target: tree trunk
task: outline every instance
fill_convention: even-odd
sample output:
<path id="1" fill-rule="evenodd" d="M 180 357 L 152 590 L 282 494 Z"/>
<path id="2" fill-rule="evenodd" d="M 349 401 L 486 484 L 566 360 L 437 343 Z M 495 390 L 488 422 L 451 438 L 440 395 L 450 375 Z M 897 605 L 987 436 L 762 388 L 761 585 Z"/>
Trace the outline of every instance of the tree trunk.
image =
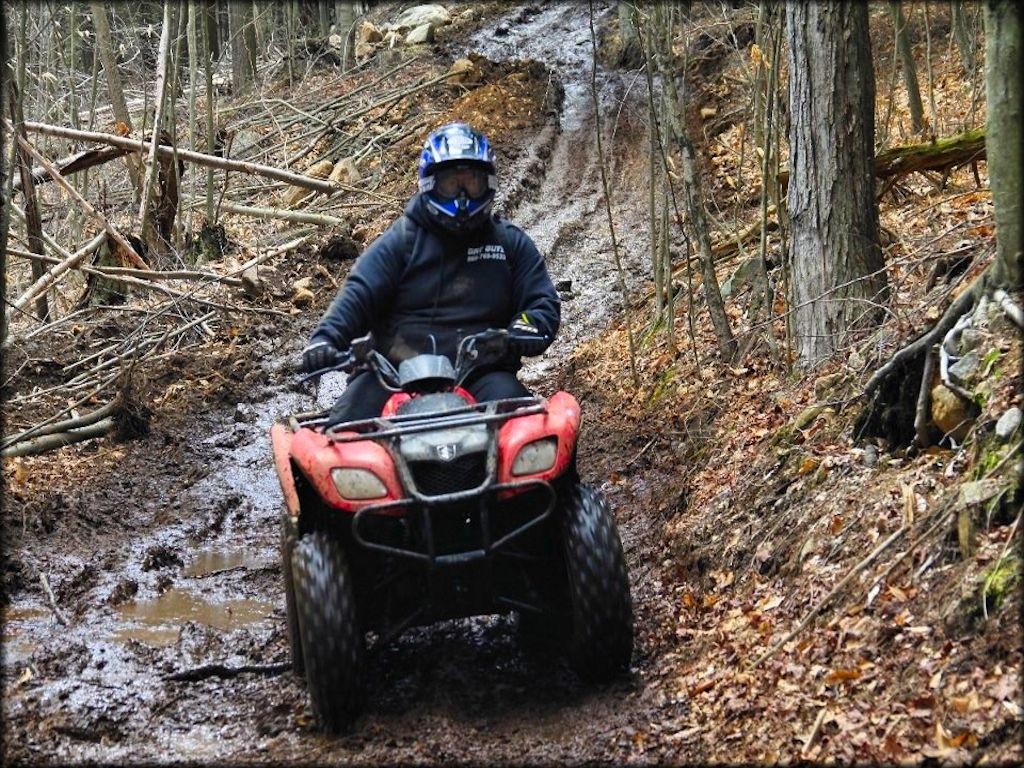
<path id="1" fill-rule="evenodd" d="M 100 0 L 91 0 L 90 4 L 97 46 L 107 82 L 109 95 L 114 116 L 116 121 L 123 124 L 127 131 L 132 131 L 132 123 L 125 101 L 119 73 L 119 66 L 114 55 L 107 15 L 106 5 Z M 129 175 L 137 195 L 141 192 L 142 173 L 141 164 L 137 157 L 130 155 L 126 157 Z"/>
<path id="2" fill-rule="evenodd" d="M 1003 0 L 988 0 L 984 5 L 986 98 L 988 111 L 987 150 L 989 158 L 998 158 L 1000 162 L 988 162 L 988 170 L 995 211 L 997 252 L 994 280 L 997 285 L 1011 289 L 1020 287 L 1024 271 L 1021 214 L 1022 180 L 1020 133 L 1022 112 L 1020 68 L 1024 61 L 1021 50 L 1021 7 L 1015 2 Z"/>
<path id="3" fill-rule="evenodd" d="M 10 207 L 8 203 L 12 193 L 12 175 L 6 150 L 6 133 L 0 130 L 0 297 L 7 297 L 6 274 L 6 253 L 10 216 Z M 6 4 L 0 2 L 0 104 L 2 104 L 8 77 L 8 52 L 7 47 L 8 35 L 6 11 Z M 0 311 L 0 341 L 6 340 L 7 335 L 5 313 Z M 0 376 L 5 376 L 5 372 L 0 365 Z"/>
<path id="4" fill-rule="evenodd" d="M 342 72 L 346 71 L 355 64 L 354 55 L 355 24 L 358 13 L 354 3 L 350 0 L 335 0 L 335 12 L 337 32 L 342 38 Z"/>
<path id="5" fill-rule="evenodd" d="M 901 61 L 905 87 L 907 91 L 908 103 L 911 116 L 911 126 L 914 133 L 920 133 L 923 129 L 923 106 L 916 71 L 916 66 L 907 29 L 907 22 L 902 10 L 901 4 L 897 1 L 891 3 L 890 8 L 894 23 L 896 45 Z"/>
<path id="6" fill-rule="evenodd" d="M 317 4 L 320 33 L 323 38 L 327 38 L 330 33 L 330 13 L 328 0 L 318 0 Z"/>
<path id="7" fill-rule="evenodd" d="M 34 183 L 32 177 L 32 161 L 28 152 L 19 147 L 18 162 L 22 192 L 24 199 L 25 221 L 29 251 L 39 255 L 45 255 L 45 250 L 42 235 L 42 229 Z M 15 131 L 26 139 L 21 96 L 14 83 L 9 83 L 7 91 L 9 109 Z M 45 321 L 49 316 L 49 307 L 45 291 L 36 300 L 36 312 L 38 319 Z M 33 260 L 32 271 L 33 281 L 39 280 L 45 272 L 45 266 Z M 23 48 L 19 56 L 25 56 Z"/>
<path id="8" fill-rule="evenodd" d="M 635 3 L 628 0 L 618 0 L 617 6 L 619 34 L 621 45 L 618 55 L 618 65 L 623 66 L 638 66 L 644 61 L 638 31 L 633 18 Z"/>
<path id="9" fill-rule="evenodd" d="M 815 365 L 846 345 L 849 333 L 875 322 L 878 306 L 887 297 L 887 284 L 878 236 L 879 227 L 873 171 L 874 81 L 868 26 L 868 6 L 857 2 L 786 4 L 789 45 L 790 158 L 791 170 L 788 192 L 790 220 L 791 305 L 797 357 L 802 364 Z"/>
<path id="10" fill-rule="evenodd" d="M 255 53 L 256 49 L 251 3 L 246 0 L 229 0 L 229 24 L 231 32 L 231 50 L 234 93 L 237 96 L 248 94 L 252 89 L 255 77 L 256 65 Z"/>
<path id="11" fill-rule="evenodd" d="M 737 351 L 737 345 L 731 329 L 715 271 L 709 231 L 704 204 L 704 195 L 694 150 L 685 125 L 685 116 L 676 88 L 671 68 L 666 65 L 665 56 L 662 51 L 656 49 L 655 54 L 658 69 L 662 76 L 667 104 L 669 123 L 680 150 L 682 163 L 684 195 L 687 213 L 697 242 L 697 252 L 701 261 L 705 299 L 723 360 L 732 361 Z"/>
<path id="12" fill-rule="evenodd" d="M 952 33 L 961 57 L 963 68 L 966 76 L 972 79 L 975 69 L 975 58 L 976 47 L 974 25 L 972 21 L 968 19 L 967 11 L 962 0 L 951 0 L 950 4 Z"/>
<path id="13" fill-rule="evenodd" d="M 207 40 L 206 49 L 212 61 L 219 62 L 221 57 L 220 36 L 220 24 L 217 0 L 206 0 L 204 14 L 203 24 Z"/>

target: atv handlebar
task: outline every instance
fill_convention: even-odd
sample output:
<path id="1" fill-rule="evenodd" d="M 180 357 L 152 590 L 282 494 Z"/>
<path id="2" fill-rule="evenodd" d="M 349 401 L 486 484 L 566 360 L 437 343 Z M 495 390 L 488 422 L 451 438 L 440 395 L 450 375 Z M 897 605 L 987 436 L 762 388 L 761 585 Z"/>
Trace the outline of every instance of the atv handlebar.
<path id="1" fill-rule="evenodd" d="M 348 350 L 337 352 L 336 362 L 324 368 L 308 373 L 301 378 L 302 382 L 336 371 L 351 373 L 361 370 L 372 370 L 386 389 L 393 391 L 400 391 L 398 371 L 388 359 L 374 348 L 372 335 L 368 334 L 352 341 Z M 458 345 L 454 367 L 456 372 L 456 384 L 461 384 L 473 370 L 481 366 L 499 362 L 519 337 L 503 328 L 491 328 L 463 337 Z M 537 337 L 528 337 L 528 341 L 537 342 Z"/>

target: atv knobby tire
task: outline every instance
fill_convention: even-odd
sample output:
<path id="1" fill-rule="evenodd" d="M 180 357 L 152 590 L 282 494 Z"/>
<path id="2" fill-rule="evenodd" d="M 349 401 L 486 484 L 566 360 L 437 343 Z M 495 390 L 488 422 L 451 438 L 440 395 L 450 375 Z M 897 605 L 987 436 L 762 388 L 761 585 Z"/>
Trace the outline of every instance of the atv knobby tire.
<path id="1" fill-rule="evenodd" d="M 607 681 L 628 668 L 633 649 L 633 611 L 628 579 L 622 547 L 614 521 L 603 494 L 588 484 L 576 484 L 568 489 L 564 498 L 562 527 L 565 564 L 570 597 L 571 631 L 567 650 L 570 663 L 581 677 L 594 681 Z"/>
<path id="2" fill-rule="evenodd" d="M 363 699 L 363 675 L 365 640 L 358 623 L 352 583 L 346 556 L 340 543 L 326 533 L 316 532 L 304 535 L 296 544 L 292 553 L 292 570 L 298 623 L 308 690 L 314 715 L 323 729 L 332 732 L 344 731 L 358 715 Z"/>
<path id="3" fill-rule="evenodd" d="M 298 621 L 295 600 L 295 595 L 292 568 L 292 553 L 295 545 L 295 541 L 287 521 L 282 514 L 280 526 L 280 564 L 282 572 L 285 598 L 287 628 L 292 669 L 295 674 L 300 677 L 304 677 L 304 666 Z"/>

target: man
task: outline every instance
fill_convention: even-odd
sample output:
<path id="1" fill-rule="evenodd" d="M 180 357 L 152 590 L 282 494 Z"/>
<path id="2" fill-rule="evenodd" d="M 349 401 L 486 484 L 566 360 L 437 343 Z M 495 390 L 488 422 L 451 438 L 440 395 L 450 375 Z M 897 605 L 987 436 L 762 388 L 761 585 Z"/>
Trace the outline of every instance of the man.
<path id="1" fill-rule="evenodd" d="M 522 357 L 542 354 L 553 340 L 560 322 L 560 302 L 537 247 L 523 231 L 491 213 L 498 184 L 493 153 L 486 137 L 465 124 L 453 123 L 436 130 L 426 139 L 419 161 L 419 191 L 407 204 L 404 215 L 364 251 L 303 350 L 303 369 L 309 373 L 331 366 L 352 340 L 372 331 L 376 348 L 395 364 L 418 353 L 436 351 L 454 360 L 459 340 L 466 335 L 490 328 L 509 328 L 509 353 L 499 365 L 478 372 L 463 385 L 479 401 L 530 395 L 516 376 Z M 389 395 L 370 371 L 354 373 L 330 414 L 331 423 L 378 416 Z"/>

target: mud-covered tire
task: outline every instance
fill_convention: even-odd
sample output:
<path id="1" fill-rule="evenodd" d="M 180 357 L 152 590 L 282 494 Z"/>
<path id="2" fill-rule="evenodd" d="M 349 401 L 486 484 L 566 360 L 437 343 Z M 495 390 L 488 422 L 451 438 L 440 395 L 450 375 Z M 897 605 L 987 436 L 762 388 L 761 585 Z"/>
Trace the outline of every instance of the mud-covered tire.
<path id="1" fill-rule="evenodd" d="M 606 681 L 628 669 L 633 649 L 633 614 L 629 583 L 622 546 L 614 521 L 603 494 L 588 484 L 577 484 L 568 489 L 564 498 L 562 528 L 565 565 L 570 597 L 571 629 L 567 651 L 570 663 L 581 677 L 594 681 Z"/>
<path id="2" fill-rule="evenodd" d="M 282 515 L 280 526 L 280 559 L 285 597 L 286 621 L 292 669 L 297 676 L 303 677 L 305 672 L 295 600 L 295 595 L 292 568 L 292 553 L 295 545 L 295 541 L 287 521 Z"/>
<path id="3" fill-rule="evenodd" d="M 332 732 L 345 731 L 356 718 L 362 706 L 364 693 L 363 673 L 365 649 L 365 640 L 358 622 L 353 586 L 346 556 L 340 543 L 329 535 L 317 532 L 305 535 L 296 544 L 292 553 L 292 568 L 297 616 L 308 690 L 314 715 L 322 729 Z"/>

